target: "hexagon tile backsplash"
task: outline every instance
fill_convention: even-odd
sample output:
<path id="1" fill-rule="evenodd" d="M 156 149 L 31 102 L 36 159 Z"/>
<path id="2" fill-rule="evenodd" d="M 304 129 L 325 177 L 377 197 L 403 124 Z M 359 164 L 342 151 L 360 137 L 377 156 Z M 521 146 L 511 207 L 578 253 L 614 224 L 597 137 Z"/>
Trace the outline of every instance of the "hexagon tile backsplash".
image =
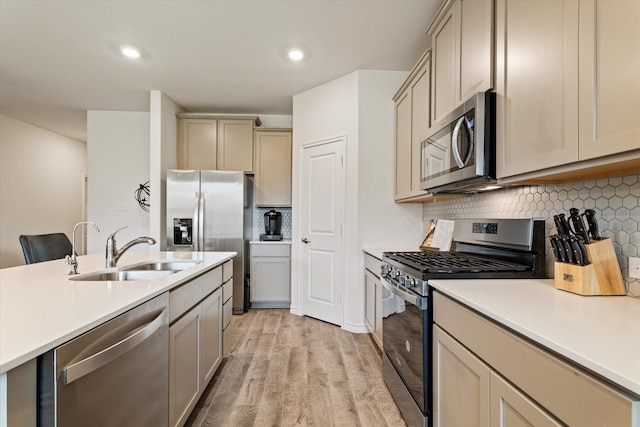
<path id="1" fill-rule="evenodd" d="M 612 239 L 627 290 L 629 296 L 640 298 L 640 280 L 629 278 L 628 269 L 628 257 L 640 256 L 640 174 L 628 176 L 563 184 L 519 187 L 472 195 L 468 197 L 435 203 L 424 203 L 423 208 L 423 222 L 426 226 L 429 219 L 436 218 L 450 219 L 463 218 L 544 218 L 546 226 L 546 237 L 556 233 L 552 215 L 560 213 L 568 213 L 569 208 L 574 207 L 580 209 L 591 208 L 595 210 L 601 235 Z M 553 277 L 553 259 L 549 241 L 546 239 L 546 269 L 548 277 Z"/>

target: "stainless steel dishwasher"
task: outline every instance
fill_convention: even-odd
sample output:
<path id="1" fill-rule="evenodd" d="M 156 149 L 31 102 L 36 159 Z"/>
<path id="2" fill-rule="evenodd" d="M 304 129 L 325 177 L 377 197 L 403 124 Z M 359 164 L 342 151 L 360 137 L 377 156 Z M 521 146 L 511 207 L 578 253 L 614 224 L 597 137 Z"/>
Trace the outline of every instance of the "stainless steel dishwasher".
<path id="1" fill-rule="evenodd" d="M 38 358 L 38 426 L 168 426 L 168 292 L 136 307 L 47 353 Z"/>

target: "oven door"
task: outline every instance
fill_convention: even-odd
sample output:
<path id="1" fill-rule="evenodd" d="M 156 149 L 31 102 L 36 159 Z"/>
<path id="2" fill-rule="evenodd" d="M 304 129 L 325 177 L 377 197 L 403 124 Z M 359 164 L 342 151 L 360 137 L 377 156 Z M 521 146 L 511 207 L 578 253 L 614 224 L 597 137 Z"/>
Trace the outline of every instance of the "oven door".
<path id="1" fill-rule="evenodd" d="M 430 394 L 431 341 L 430 298 L 418 296 L 405 288 L 389 277 L 383 274 L 382 284 L 394 296 L 395 304 L 391 304 L 389 309 L 383 314 L 383 348 L 386 355 L 424 415 L 428 415 Z"/>

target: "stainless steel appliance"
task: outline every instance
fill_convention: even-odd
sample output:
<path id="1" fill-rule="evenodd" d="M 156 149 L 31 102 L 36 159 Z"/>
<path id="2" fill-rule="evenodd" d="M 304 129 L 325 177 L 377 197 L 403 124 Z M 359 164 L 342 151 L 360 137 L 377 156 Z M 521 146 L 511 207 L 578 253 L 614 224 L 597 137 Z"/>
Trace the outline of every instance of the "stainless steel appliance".
<path id="1" fill-rule="evenodd" d="M 426 138 L 421 144 L 421 189 L 434 193 L 464 193 L 477 191 L 496 183 L 495 113 L 496 109 L 495 93 L 487 92 L 474 95 L 439 122 L 432 125 Z"/>
<path id="2" fill-rule="evenodd" d="M 409 427 L 431 425 L 432 393 L 432 341 L 433 291 L 428 280 L 437 279 L 462 278 L 468 279 L 479 278 L 525 278 L 544 277 L 544 219 L 461 219 L 454 222 L 454 250 L 449 252 L 384 252 L 381 268 L 382 285 L 394 295 L 395 302 L 383 316 L 383 377 Z"/>
<path id="3" fill-rule="evenodd" d="M 249 259 L 249 243 L 252 232 L 252 210 L 250 203 L 253 186 L 251 180 L 240 171 L 178 170 L 167 170 L 166 209 L 166 232 L 167 236 L 166 249 L 170 251 L 233 251 L 239 253 L 233 260 L 233 314 L 243 314 L 250 307 Z"/>
<path id="4" fill-rule="evenodd" d="M 260 235 L 260 241 L 282 241 L 282 235 L 281 231 L 282 227 L 282 214 L 275 210 L 271 210 L 264 214 L 265 233 Z"/>
<path id="5" fill-rule="evenodd" d="M 38 426 L 168 426 L 168 370 L 169 366 L 168 307 L 168 293 L 165 293 L 46 353 L 38 358 Z"/>

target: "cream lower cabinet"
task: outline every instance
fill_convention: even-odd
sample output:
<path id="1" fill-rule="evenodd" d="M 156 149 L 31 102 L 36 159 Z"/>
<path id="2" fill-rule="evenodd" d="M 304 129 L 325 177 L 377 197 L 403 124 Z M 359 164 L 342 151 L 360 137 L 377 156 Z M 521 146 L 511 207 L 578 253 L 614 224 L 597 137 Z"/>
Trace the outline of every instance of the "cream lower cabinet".
<path id="1" fill-rule="evenodd" d="M 383 341 L 382 319 L 383 317 L 383 307 L 386 302 L 391 299 L 391 295 L 382 285 L 379 274 L 381 261 L 365 252 L 365 268 L 364 273 L 365 295 L 365 324 L 380 349 L 382 349 Z"/>
<path id="2" fill-rule="evenodd" d="M 223 302 L 222 311 L 223 311 L 222 316 L 223 323 L 222 324 L 222 330 L 223 356 L 227 355 L 231 349 L 233 330 L 232 318 L 233 314 L 233 276 L 233 261 L 229 259 L 223 266 L 222 304 Z"/>
<path id="3" fill-rule="evenodd" d="M 257 130 L 254 137 L 255 163 L 255 206 L 274 207 L 291 207 L 292 171 L 292 131 Z"/>
<path id="4" fill-rule="evenodd" d="M 222 265 L 200 276 L 170 292 L 169 361 L 169 426 L 180 426 L 184 424 L 222 360 L 223 309 L 222 298 Z"/>
<path id="5" fill-rule="evenodd" d="M 528 426 L 562 426 L 542 409 L 494 372 L 489 367 L 436 325 L 434 332 L 434 426 L 503 427 Z"/>
<path id="6" fill-rule="evenodd" d="M 285 308 L 290 307 L 291 299 L 291 281 L 290 277 L 291 263 L 291 244 L 273 242 L 267 243 L 251 242 L 250 247 L 250 268 L 251 304 L 257 308 Z"/>
<path id="7" fill-rule="evenodd" d="M 440 293 L 434 292 L 433 380 L 434 384 L 434 426 L 557 426 L 561 425 L 582 426 L 617 426 L 636 427 L 640 414 L 638 398 L 601 381 L 578 366 L 557 357 L 543 348 L 522 338 Z"/>

